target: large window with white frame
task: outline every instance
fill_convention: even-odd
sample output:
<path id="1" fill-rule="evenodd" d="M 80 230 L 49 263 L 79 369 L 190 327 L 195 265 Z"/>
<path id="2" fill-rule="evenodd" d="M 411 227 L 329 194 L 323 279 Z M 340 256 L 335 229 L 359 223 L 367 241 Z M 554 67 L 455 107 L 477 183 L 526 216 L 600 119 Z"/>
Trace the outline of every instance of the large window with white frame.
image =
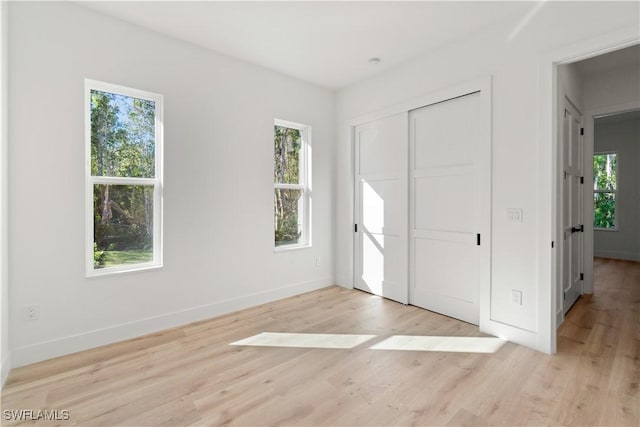
<path id="1" fill-rule="evenodd" d="M 275 119 L 274 134 L 274 242 L 276 250 L 304 247 L 311 245 L 311 187 L 310 183 L 311 177 L 311 130 L 310 126 Z"/>
<path id="2" fill-rule="evenodd" d="M 85 79 L 86 194 L 87 276 L 94 276 L 162 266 L 162 209 L 163 99 L 162 95 L 102 82 Z"/>
<path id="3" fill-rule="evenodd" d="M 604 153 L 596 153 L 593 158 L 594 176 L 593 190 L 594 192 L 594 229 L 601 230 L 613 230 L 617 229 L 616 211 L 616 200 L 618 169 L 618 162 L 617 153 L 610 152 Z"/>

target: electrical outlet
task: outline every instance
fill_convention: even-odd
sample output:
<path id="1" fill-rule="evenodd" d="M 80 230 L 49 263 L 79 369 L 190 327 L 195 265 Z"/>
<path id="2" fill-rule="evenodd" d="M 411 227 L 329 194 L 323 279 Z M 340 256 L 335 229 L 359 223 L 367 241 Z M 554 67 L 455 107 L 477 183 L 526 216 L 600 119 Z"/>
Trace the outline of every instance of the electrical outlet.
<path id="1" fill-rule="evenodd" d="M 522 306 L 522 291 L 516 290 L 512 290 L 511 293 L 511 299 L 513 304 L 520 306 Z"/>
<path id="2" fill-rule="evenodd" d="M 507 218 L 509 222 L 523 223 L 523 210 L 520 208 L 508 208 L 507 211 Z"/>
<path id="3" fill-rule="evenodd" d="M 40 306 L 38 305 L 29 305 L 31 306 L 26 306 L 24 310 L 25 320 L 29 321 L 33 321 L 39 319 L 40 317 Z"/>

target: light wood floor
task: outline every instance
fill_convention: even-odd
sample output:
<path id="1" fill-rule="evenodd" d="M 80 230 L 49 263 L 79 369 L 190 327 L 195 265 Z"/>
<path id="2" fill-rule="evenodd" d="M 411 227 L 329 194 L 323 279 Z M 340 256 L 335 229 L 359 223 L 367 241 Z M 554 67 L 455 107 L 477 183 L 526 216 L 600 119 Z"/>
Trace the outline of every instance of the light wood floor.
<path id="1" fill-rule="evenodd" d="M 596 264 L 596 295 L 580 298 L 559 331 L 558 354 L 551 357 L 509 342 L 493 354 L 369 350 L 371 345 L 393 334 L 460 336 L 479 336 L 476 327 L 413 307 L 405 306 L 360 292 L 334 287 L 141 338 L 13 370 L 2 393 L 2 409 L 68 409 L 71 419 L 59 425 L 101 426 L 192 425 L 304 425 L 308 426 L 447 425 L 640 425 L 640 263 L 597 259 Z M 235 347 L 227 344 L 263 332 L 347 333 L 376 335 L 376 339 L 349 350 L 256 347 Z"/>

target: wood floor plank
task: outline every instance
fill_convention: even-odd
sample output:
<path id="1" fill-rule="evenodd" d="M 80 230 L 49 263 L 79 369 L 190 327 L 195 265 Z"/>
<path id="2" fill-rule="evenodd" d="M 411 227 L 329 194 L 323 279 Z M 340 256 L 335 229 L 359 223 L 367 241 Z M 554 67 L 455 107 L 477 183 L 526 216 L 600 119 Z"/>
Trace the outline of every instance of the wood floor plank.
<path id="1" fill-rule="evenodd" d="M 3 410 L 68 409 L 71 420 L 24 422 L 3 420 L 3 425 L 128 426 L 296 425 L 300 426 L 521 425 L 581 425 L 640 426 L 640 263 L 600 259 L 595 259 L 596 293 L 579 299 L 558 331 L 558 354 L 551 356 L 508 342 L 495 353 L 375 350 L 369 347 L 394 335 L 460 336 L 482 337 L 476 326 L 357 291 L 331 287 L 150 335 L 12 370 L 1 395 Z M 232 346 L 228 344 L 264 332 L 272 332 L 375 335 L 371 340 L 350 349 Z"/>

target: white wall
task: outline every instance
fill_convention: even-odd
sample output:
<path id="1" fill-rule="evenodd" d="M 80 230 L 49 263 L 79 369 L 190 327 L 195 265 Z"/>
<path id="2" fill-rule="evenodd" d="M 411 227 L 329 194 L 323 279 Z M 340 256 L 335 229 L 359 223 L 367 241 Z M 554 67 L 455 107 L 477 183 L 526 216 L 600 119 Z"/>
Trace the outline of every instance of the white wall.
<path id="1" fill-rule="evenodd" d="M 7 213 L 8 199 L 8 109 L 8 100 L 7 96 L 8 86 L 8 3 L 3 0 L 0 4 L 0 121 L 0 364 L 0 388 L 4 383 L 11 366 L 9 346 L 9 287 L 8 264 L 8 217 Z"/>
<path id="2" fill-rule="evenodd" d="M 558 66 L 557 71 L 558 93 L 559 97 L 558 101 L 559 113 L 563 111 L 562 104 L 564 96 L 568 97 L 578 109 L 582 110 L 583 100 L 583 83 L 582 78 L 574 62 L 569 64 L 562 64 Z"/>
<path id="3" fill-rule="evenodd" d="M 540 317 L 545 307 L 538 307 L 538 296 L 548 284 L 549 277 L 538 277 L 541 265 L 552 263 L 550 258 L 539 258 L 539 245 L 550 245 L 552 235 L 539 240 L 539 166 L 544 161 L 538 153 L 544 137 L 538 133 L 540 100 L 544 98 L 539 87 L 541 60 L 553 51 L 589 38 L 629 27 L 638 28 L 638 3 L 546 3 L 515 37 L 509 38 L 515 25 L 496 25 L 482 33 L 443 47 L 395 69 L 340 91 L 337 101 L 339 181 L 337 198 L 336 275 L 338 282 L 346 286 L 351 284 L 350 269 L 352 232 L 350 219 L 351 155 L 347 122 L 352 118 L 393 105 L 414 97 L 487 75 L 493 75 L 493 121 L 492 278 L 490 306 L 492 320 L 503 325 L 502 334 L 507 338 L 537 348 L 549 350 L 545 343 L 540 341 L 541 326 L 549 321 Z M 525 222 L 517 224 L 507 222 L 506 208 L 523 208 Z M 510 303 L 511 289 L 520 289 L 523 293 L 523 306 Z"/>
<path id="4" fill-rule="evenodd" d="M 636 103 L 640 102 L 640 68 L 636 65 L 627 65 L 604 72 L 583 76 L 583 103 L 586 110 L 593 110 L 608 106 L 630 103 Z"/>
<path id="5" fill-rule="evenodd" d="M 616 231 L 608 231 L 594 230 L 594 256 L 634 260 L 640 260 L 640 120 L 630 120 L 614 123 L 600 123 L 596 119 L 594 152 L 616 152 L 618 159 L 618 182 L 616 210 Z"/>
<path id="6" fill-rule="evenodd" d="M 9 186 L 11 295 L 11 342 L 14 367 L 20 365 L 138 335 L 332 284 L 333 176 L 334 93 L 95 13 L 79 6 L 63 3 L 10 3 L 10 165 Z M 93 279 L 84 278 L 84 138 L 83 89 L 85 77 L 164 94 L 165 106 L 164 268 L 160 270 Z M 272 210 L 273 124 L 274 117 L 313 126 L 313 248 L 273 254 Z M 40 305 L 40 320 L 28 322 L 23 319 L 24 305 Z"/>

